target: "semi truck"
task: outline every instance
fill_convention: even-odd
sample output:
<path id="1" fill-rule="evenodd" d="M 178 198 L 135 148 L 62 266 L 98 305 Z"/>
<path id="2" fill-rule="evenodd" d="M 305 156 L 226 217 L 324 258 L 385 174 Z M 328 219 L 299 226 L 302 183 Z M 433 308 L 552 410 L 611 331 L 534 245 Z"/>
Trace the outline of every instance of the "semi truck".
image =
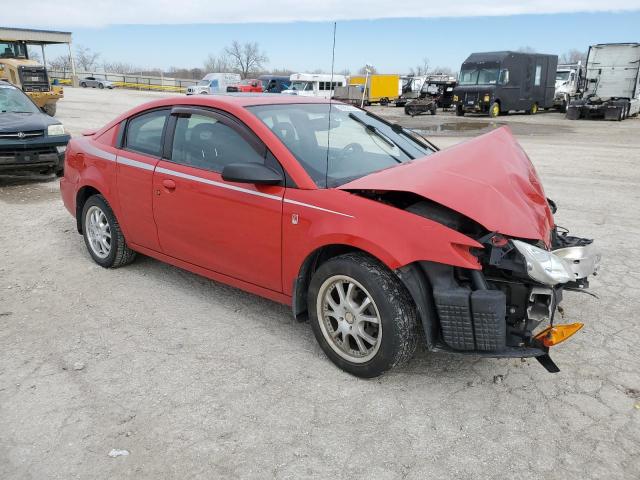
<path id="1" fill-rule="evenodd" d="M 584 88 L 584 68 L 581 62 L 574 64 L 559 64 L 556 71 L 555 92 L 553 107 L 564 113 L 571 101 L 581 98 Z"/>
<path id="2" fill-rule="evenodd" d="M 542 108 L 547 109 L 552 107 L 555 93 L 555 78 L 558 61 L 557 55 L 504 51 L 494 52 L 473 53 L 462 64 L 457 86 L 453 89 L 453 103 L 456 109 L 456 115 L 462 116 L 466 113 L 483 113 L 493 117 L 515 110 L 535 114 Z"/>
<path id="3" fill-rule="evenodd" d="M 601 119 L 621 121 L 631 116 L 636 116 L 640 111 L 640 43 L 614 43 L 610 44 L 598 44 L 590 46 L 586 66 L 584 92 L 581 98 L 571 101 L 567 109 L 566 118 L 573 120 L 582 118 L 589 119 Z"/>

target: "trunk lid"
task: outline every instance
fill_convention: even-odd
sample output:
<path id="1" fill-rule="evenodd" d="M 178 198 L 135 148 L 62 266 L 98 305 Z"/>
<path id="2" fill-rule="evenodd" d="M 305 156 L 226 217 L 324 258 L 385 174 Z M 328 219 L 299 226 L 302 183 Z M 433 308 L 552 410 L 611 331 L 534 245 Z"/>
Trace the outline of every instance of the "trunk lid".
<path id="1" fill-rule="evenodd" d="M 470 218 L 491 231 L 514 237 L 542 241 L 549 245 L 554 222 L 541 182 L 530 160 L 507 127 L 502 127 L 484 135 L 423 158 L 370 174 L 339 187 L 347 191 L 373 190 L 378 191 L 401 191 L 410 192 L 450 208 Z"/>

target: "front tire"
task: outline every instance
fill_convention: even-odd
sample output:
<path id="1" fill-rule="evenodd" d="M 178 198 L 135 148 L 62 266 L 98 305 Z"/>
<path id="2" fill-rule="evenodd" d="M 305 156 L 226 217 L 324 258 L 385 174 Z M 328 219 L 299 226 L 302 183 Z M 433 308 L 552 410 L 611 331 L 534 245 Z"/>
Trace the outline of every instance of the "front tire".
<path id="1" fill-rule="evenodd" d="M 130 263 L 134 260 L 136 254 L 127 245 L 123 234 L 118 222 L 109 205 L 102 195 L 94 195 L 89 198 L 84 205 L 82 212 L 82 231 L 86 246 L 93 260 L 99 265 L 105 268 L 117 268 Z"/>
<path id="2" fill-rule="evenodd" d="M 104 85 L 101 83 L 99 83 L 98 86 L 99 89 L 104 89 Z"/>
<path id="3" fill-rule="evenodd" d="M 359 377 L 368 378 L 376 377 L 393 367 L 406 362 L 413 356 L 417 345 L 418 327 L 415 307 L 405 287 L 395 275 L 384 266 L 367 254 L 351 253 L 333 258 L 321 265 L 312 277 L 308 294 L 308 310 L 314 334 L 322 349 L 332 362 L 345 371 Z"/>
<path id="4" fill-rule="evenodd" d="M 461 105 L 457 105 L 456 108 L 456 116 L 461 117 L 465 115 L 465 113 L 462 106 Z"/>
<path id="5" fill-rule="evenodd" d="M 80 85 L 82 88 L 86 88 L 87 86 L 88 85 L 84 82 L 81 82 Z"/>

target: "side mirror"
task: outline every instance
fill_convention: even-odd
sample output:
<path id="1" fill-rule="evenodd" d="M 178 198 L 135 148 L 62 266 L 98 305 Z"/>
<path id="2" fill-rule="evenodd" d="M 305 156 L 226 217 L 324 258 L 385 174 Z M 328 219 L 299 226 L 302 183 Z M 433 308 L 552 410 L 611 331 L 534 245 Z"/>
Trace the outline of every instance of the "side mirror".
<path id="1" fill-rule="evenodd" d="M 282 174 L 271 169 L 262 164 L 248 162 L 246 163 L 234 163 L 226 165 L 222 171 L 222 176 L 223 180 L 232 182 L 256 184 L 267 185 L 275 185 L 280 184 L 283 180 Z"/>

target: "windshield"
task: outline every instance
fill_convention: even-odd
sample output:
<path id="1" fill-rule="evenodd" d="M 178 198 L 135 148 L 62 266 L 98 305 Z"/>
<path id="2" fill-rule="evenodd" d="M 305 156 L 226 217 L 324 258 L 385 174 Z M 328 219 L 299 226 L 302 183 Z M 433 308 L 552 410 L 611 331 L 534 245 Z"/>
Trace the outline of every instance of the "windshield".
<path id="1" fill-rule="evenodd" d="M 570 73 L 570 71 L 558 71 L 556 74 L 556 81 L 563 81 L 563 82 L 568 80 Z"/>
<path id="2" fill-rule="evenodd" d="M 317 185 L 322 188 L 338 186 L 376 171 L 428 155 L 434 151 L 429 146 L 415 137 L 408 131 L 396 128 L 373 115 L 350 105 L 336 104 L 331 105 L 331 126 L 329 130 L 329 104 L 291 104 L 289 105 L 265 105 L 248 107 L 262 122 L 274 132 L 297 159 Z"/>
<path id="3" fill-rule="evenodd" d="M 291 85 L 291 89 L 293 90 L 302 91 L 309 90 L 313 90 L 312 82 L 302 81 L 293 81 Z"/>
<path id="4" fill-rule="evenodd" d="M 209 86 L 210 82 L 210 80 L 206 80 L 202 79 L 204 80 L 199 81 L 197 85 L 200 86 Z"/>
<path id="5" fill-rule="evenodd" d="M 24 44 L 16 42 L 0 42 L 0 58 L 27 58 L 26 47 Z"/>
<path id="6" fill-rule="evenodd" d="M 35 104 L 20 90 L 14 87 L 6 85 L 0 85 L 0 113 L 36 113 L 39 111 Z"/>
<path id="7" fill-rule="evenodd" d="M 460 85 L 479 85 L 496 84 L 498 79 L 499 72 L 499 68 L 465 68 L 461 70 L 459 82 Z"/>

